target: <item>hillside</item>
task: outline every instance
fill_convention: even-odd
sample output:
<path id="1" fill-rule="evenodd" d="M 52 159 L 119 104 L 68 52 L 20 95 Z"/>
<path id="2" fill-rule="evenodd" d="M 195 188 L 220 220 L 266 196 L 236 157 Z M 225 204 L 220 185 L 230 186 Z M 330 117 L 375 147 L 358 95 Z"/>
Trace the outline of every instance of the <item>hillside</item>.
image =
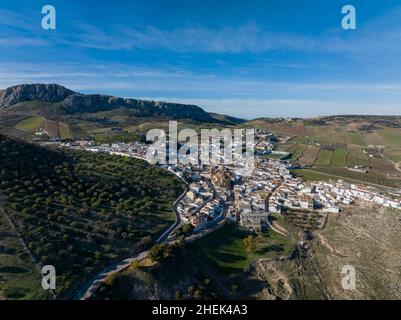
<path id="1" fill-rule="evenodd" d="M 255 261 L 263 258 L 273 262 L 278 263 L 290 255 L 293 248 L 291 242 L 273 231 L 256 236 L 256 247 L 253 251 L 246 248 L 243 241 L 249 234 L 234 226 L 228 225 L 192 243 L 183 244 L 173 247 L 169 256 L 165 261 L 156 264 L 149 257 L 137 264 L 133 264 L 129 269 L 108 279 L 96 293 L 95 299 L 217 299 L 284 299 L 290 297 L 292 293 L 287 286 L 286 279 L 277 274 L 275 278 L 271 277 L 267 279 L 259 277 L 255 268 Z M 281 282 L 285 282 L 285 288 L 282 288 Z"/>
<path id="2" fill-rule="evenodd" d="M 313 246 L 312 254 L 317 273 L 325 284 L 331 299 L 401 299 L 401 293 L 401 240 L 399 231 L 401 227 L 401 215 L 399 211 L 367 204 L 362 202 L 346 210 L 339 216 L 330 216 L 326 228 L 317 233 L 316 240 Z M 339 270 L 346 264 L 354 265 L 356 272 L 356 290 L 343 290 L 339 281 Z"/>
<path id="3" fill-rule="evenodd" d="M 104 154 L 53 150 L 12 139 L 0 135 L 0 229 L 1 235 L 0 250 L 0 296 L 22 298 L 31 297 L 36 289 L 26 284 L 30 274 L 35 270 L 26 258 L 18 262 L 22 249 L 15 245 L 16 239 L 20 239 L 26 246 L 26 254 L 30 254 L 35 265 L 48 264 L 55 266 L 57 271 L 57 294 L 62 297 L 71 295 L 72 288 L 85 280 L 88 275 L 121 257 L 128 257 L 131 251 L 151 244 L 154 238 L 174 222 L 175 216 L 172 210 L 172 203 L 182 191 L 181 182 L 173 175 L 160 168 L 150 165 L 143 161 Z M 25 267 L 17 267 L 20 263 Z"/>
<path id="4" fill-rule="evenodd" d="M 398 188 L 401 184 L 401 118 L 397 116 L 366 116 L 362 115 L 352 116 L 332 116 L 304 119 L 270 119 L 262 118 L 247 122 L 246 125 L 275 132 L 290 138 L 278 145 L 277 149 L 291 153 L 290 160 L 297 162 L 309 169 L 300 171 L 299 175 L 312 180 L 326 180 L 336 178 L 349 178 L 360 181 Z"/>
<path id="5" fill-rule="evenodd" d="M 206 112 L 198 106 L 164 102 L 158 101 L 152 101 L 124 98 L 120 98 L 106 95 L 94 94 L 84 94 L 78 93 L 56 84 L 24 84 L 10 87 L 0 92 L 0 109 L 11 109 L 16 105 L 30 101 L 37 101 L 54 103 L 53 110 L 61 114 L 88 113 L 95 113 L 101 111 L 113 110 L 121 108 L 125 108 L 132 110 L 132 114 L 138 117 L 170 118 L 179 119 L 188 119 L 201 122 L 215 122 L 216 120 Z"/>

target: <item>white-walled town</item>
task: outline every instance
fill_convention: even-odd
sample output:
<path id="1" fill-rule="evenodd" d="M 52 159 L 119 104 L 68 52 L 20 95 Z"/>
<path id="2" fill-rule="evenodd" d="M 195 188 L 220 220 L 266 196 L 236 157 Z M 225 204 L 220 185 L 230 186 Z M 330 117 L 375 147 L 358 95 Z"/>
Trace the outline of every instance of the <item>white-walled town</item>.
<path id="1" fill-rule="evenodd" d="M 256 232 L 268 229 L 270 225 L 269 220 L 269 214 L 280 214 L 286 210 L 297 210 L 320 213 L 339 214 L 345 206 L 351 205 L 356 201 L 364 201 L 390 208 L 401 209 L 401 196 L 382 189 L 347 182 L 341 179 L 328 181 L 306 182 L 290 173 L 294 165 L 289 161 L 269 159 L 262 156 L 281 152 L 274 149 L 274 142 L 271 138 L 274 134 L 267 132 L 258 132 L 256 135 L 254 167 L 251 172 L 243 173 L 238 168 L 238 163 L 234 165 L 184 164 L 165 164 L 159 165 L 172 172 L 185 181 L 188 187 L 185 195 L 179 200 L 176 210 L 180 217 L 181 224 L 189 223 L 195 232 L 205 229 L 219 221 L 226 220 L 239 223 L 243 228 Z M 150 145 L 142 142 L 99 144 L 91 140 L 79 140 L 71 142 L 55 142 L 65 148 L 80 149 L 95 152 L 103 152 L 116 155 L 139 158 L 147 161 L 147 152 Z M 211 150 L 219 150 L 221 144 L 209 146 Z"/>

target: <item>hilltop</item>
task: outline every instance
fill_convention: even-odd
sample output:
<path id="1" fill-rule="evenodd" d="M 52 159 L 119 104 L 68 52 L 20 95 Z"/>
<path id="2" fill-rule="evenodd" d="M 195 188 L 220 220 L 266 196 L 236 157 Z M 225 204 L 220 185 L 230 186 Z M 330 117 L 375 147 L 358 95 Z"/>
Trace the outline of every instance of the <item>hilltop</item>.
<path id="1" fill-rule="evenodd" d="M 29 141 L 46 138 L 55 139 L 69 139 L 90 137 L 100 141 L 131 141 L 145 135 L 148 130 L 154 128 L 165 128 L 170 120 L 178 120 L 180 125 L 196 129 L 200 126 L 204 128 L 210 125 L 234 126 L 244 122 L 245 120 L 223 115 L 209 113 L 198 106 L 189 104 L 169 103 L 170 102 L 123 98 L 99 94 L 84 94 L 73 91 L 57 84 L 23 84 L 10 87 L 4 90 L 0 90 L 0 133 Z"/>
<path id="2" fill-rule="evenodd" d="M 218 121 L 201 108 L 197 106 L 193 105 L 143 100 L 127 98 L 121 98 L 107 95 L 95 94 L 82 94 L 71 90 L 56 84 L 23 84 L 10 87 L 4 90 L 0 91 L 0 109 L 14 109 L 12 107 L 32 101 L 36 101 L 48 103 L 52 103 L 53 114 L 65 114 L 94 113 L 125 108 L 131 110 L 133 115 L 140 117 L 144 117 L 184 119 L 188 119 L 201 122 L 214 122 Z"/>
<path id="3" fill-rule="evenodd" d="M 137 159 L 85 152 L 75 152 L 46 148 L 0 135 L 0 181 L 0 298 L 37 298 L 43 296 L 43 291 L 39 288 L 40 282 L 33 264 L 54 265 L 57 270 L 57 296 L 68 297 L 72 292 L 72 288 L 86 280 L 88 276 L 103 267 L 130 255 L 130 250 L 138 250 L 152 243 L 160 233 L 174 222 L 174 215 L 171 210 L 173 202 L 183 190 L 180 180 L 167 171 Z M 20 243 L 26 243 L 26 248 L 21 247 Z M 30 261 L 28 254 L 34 262 Z"/>

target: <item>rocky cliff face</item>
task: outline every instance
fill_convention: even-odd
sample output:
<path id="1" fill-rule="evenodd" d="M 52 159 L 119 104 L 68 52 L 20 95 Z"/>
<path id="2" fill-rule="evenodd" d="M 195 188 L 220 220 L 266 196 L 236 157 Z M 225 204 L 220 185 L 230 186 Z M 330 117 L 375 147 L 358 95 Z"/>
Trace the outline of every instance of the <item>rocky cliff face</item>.
<path id="1" fill-rule="evenodd" d="M 178 119 L 190 119 L 203 122 L 215 122 L 216 119 L 199 107 L 194 105 L 188 105 L 155 101 L 148 101 L 135 99 L 121 98 L 111 96 L 95 94 L 80 94 L 56 84 L 25 84 L 10 87 L 4 90 L 0 91 L 0 109 L 9 107 L 22 102 L 36 100 L 57 103 L 61 105 L 67 113 L 73 113 L 96 112 L 116 109 L 122 107 L 131 109 L 139 117 L 168 117 Z"/>
<path id="2" fill-rule="evenodd" d="M 36 100 L 51 102 L 59 102 L 63 100 L 70 95 L 75 93 L 74 92 L 64 87 L 54 84 L 24 84 L 10 87 L 4 90 L 3 91 L 0 97 L 0 107 L 5 107 L 14 105 L 18 103 L 27 101 Z"/>

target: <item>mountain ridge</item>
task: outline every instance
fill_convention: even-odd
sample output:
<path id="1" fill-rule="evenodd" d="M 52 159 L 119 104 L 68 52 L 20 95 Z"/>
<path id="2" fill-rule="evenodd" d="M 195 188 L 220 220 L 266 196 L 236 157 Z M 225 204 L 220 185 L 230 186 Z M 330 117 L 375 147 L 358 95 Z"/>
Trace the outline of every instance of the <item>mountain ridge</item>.
<path id="1" fill-rule="evenodd" d="M 167 102 L 115 97 L 110 95 L 94 94 L 82 94 L 71 90 L 57 84 L 22 84 L 9 87 L 0 91 L 0 110 L 10 108 L 20 103 L 35 100 L 54 103 L 58 103 L 64 112 L 69 114 L 80 113 L 91 113 L 122 108 L 127 108 L 133 110 L 138 117 L 169 117 L 177 119 L 189 119 L 201 122 L 218 122 L 219 120 L 213 117 L 199 106 L 188 104 L 171 103 Z"/>

